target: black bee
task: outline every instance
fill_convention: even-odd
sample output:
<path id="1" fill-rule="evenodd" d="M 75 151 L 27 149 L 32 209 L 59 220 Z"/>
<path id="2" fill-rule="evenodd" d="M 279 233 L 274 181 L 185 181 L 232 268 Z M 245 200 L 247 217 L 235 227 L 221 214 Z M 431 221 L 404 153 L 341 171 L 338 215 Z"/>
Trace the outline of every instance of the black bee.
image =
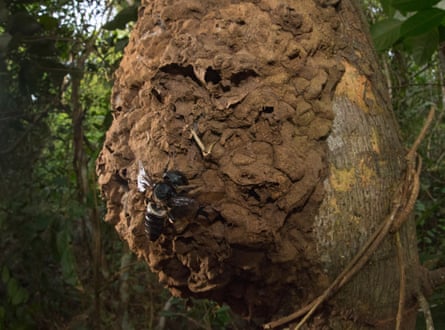
<path id="1" fill-rule="evenodd" d="M 148 188 L 152 189 L 151 195 L 147 200 L 147 204 L 145 216 L 145 230 L 150 241 L 156 241 L 163 232 L 166 219 L 173 224 L 179 218 L 191 216 L 193 212 L 197 210 L 197 202 L 193 199 L 186 196 L 182 193 L 177 191 L 181 188 L 188 185 L 188 180 L 182 172 L 174 170 L 166 171 L 163 175 L 163 179 L 159 182 L 155 182 L 147 175 L 141 162 L 139 162 L 139 171 L 137 181 L 138 190 L 145 194 Z"/>

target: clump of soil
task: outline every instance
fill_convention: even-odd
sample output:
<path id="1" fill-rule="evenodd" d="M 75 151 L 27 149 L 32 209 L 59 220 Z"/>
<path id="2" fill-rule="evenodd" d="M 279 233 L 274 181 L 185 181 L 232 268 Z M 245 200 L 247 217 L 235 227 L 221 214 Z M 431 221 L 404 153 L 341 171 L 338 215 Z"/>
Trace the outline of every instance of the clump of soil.
<path id="1" fill-rule="evenodd" d="M 97 162 L 99 183 L 107 202 L 106 220 L 114 225 L 121 236 L 137 254 L 143 257 L 173 294 L 183 296 L 207 297 L 226 302 L 236 311 L 252 317 L 271 317 L 284 301 L 291 301 L 298 305 L 310 298 L 321 284 L 308 282 L 319 270 L 312 260 L 315 253 L 310 229 L 323 196 L 323 181 L 327 175 L 325 140 L 331 129 L 333 116 L 331 104 L 333 91 L 344 70 L 335 56 L 327 57 L 324 53 L 333 47 L 333 35 L 337 27 L 334 7 L 317 7 L 315 2 L 302 8 L 292 1 L 257 1 L 253 2 L 223 1 L 145 1 L 139 11 L 139 18 L 116 77 L 112 99 L 114 120 L 107 134 L 103 149 Z M 186 193 L 199 204 L 199 209 L 193 216 L 166 224 L 159 239 L 151 243 L 144 232 L 145 196 L 136 189 L 139 161 L 153 179 L 160 181 L 165 170 L 180 170 L 186 175 L 193 190 Z M 211 152 L 204 154 L 191 134 L 192 128 Z M 327 24 L 314 14 L 320 11 L 332 22 Z"/>

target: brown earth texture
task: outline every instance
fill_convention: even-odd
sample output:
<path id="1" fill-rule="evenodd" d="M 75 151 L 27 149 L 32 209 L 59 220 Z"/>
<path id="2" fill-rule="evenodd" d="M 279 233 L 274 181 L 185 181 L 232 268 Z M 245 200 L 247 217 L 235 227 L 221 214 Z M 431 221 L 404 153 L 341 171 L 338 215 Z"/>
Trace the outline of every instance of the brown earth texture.
<path id="1" fill-rule="evenodd" d="M 306 2 L 304 8 L 296 1 L 165 1 L 143 1 L 137 22 L 116 77 L 112 98 L 113 120 L 97 163 L 98 180 L 107 204 L 106 221 L 113 225 L 132 250 L 145 260 L 163 283 L 174 295 L 212 298 L 227 303 L 236 311 L 246 316 L 267 319 L 278 312 L 286 314 L 289 310 L 277 311 L 291 300 L 296 306 L 314 297 L 321 283 L 313 283 L 312 278 L 320 278 L 312 234 L 313 222 L 324 196 L 323 182 L 327 175 L 326 152 L 326 139 L 331 130 L 333 115 L 331 103 L 335 87 L 345 70 L 333 54 L 326 56 L 334 47 L 334 36 L 339 25 L 336 17 L 335 0 L 330 3 Z M 151 242 L 143 229 L 147 203 L 152 197 L 151 188 L 144 193 L 137 190 L 139 163 L 143 165 L 148 176 L 155 182 L 161 182 L 163 173 L 168 170 L 180 170 L 188 178 L 190 189 L 180 192 L 197 202 L 197 211 L 179 218 L 173 223 L 166 221 L 161 236 Z M 203 141 L 202 149 L 197 138 Z"/>

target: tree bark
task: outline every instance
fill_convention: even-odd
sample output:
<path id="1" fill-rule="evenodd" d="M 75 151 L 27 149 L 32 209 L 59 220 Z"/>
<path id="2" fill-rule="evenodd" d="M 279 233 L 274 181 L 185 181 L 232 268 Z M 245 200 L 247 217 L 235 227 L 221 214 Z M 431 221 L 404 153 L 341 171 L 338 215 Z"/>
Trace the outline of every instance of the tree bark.
<path id="1" fill-rule="evenodd" d="M 147 1 L 142 4 L 138 21 L 116 78 L 113 96 L 114 120 L 97 163 L 97 171 L 108 209 L 106 220 L 113 223 L 135 252 L 144 257 L 163 283 L 176 295 L 206 297 L 226 302 L 235 310 L 260 322 L 270 321 L 306 305 L 327 287 L 391 211 L 393 197 L 403 178 L 405 158 L 385 86 L 362 15 L 351 0 L 251 1 Z M 334 329 L 394 328 L 399 297 L 399 270 L 395 240 L 392 236 L 386 239 L 368 264 L 332 299 L 321 307 L 307 325 L 318 330 L 324 326 Z M 143 232 L 146 205 L 155 201 L 151 190 L 142 195 L 137 189 L 138 165 L 141 161 L 154 182 L 162 182 L 162 171 L 172 169 L 184 171 L 194 189 L 184 192 L 200 204 L 196 216 L 166 225 L 158 241 L 150 242 Z M 400 231 L 407 279 L 403 329 L 413 328 L 415 319 L 414 294 L 416 281 L 414 267 L 418 263 L 414 227 L 412 220 Z"/>

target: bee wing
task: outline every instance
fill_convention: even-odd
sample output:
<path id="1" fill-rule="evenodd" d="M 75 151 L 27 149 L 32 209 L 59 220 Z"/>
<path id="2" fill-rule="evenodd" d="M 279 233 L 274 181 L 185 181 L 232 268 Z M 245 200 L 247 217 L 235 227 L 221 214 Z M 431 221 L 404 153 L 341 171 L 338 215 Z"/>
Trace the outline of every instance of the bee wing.
<path id="1" fill-rule="evenodd" d="M 168 206 L 172 208 L 175 207 L 186 207 L 193 204 L 197 203 L 195 200 L 195 199 L 185 196 L 181 195 L 177 195 L 169 199 L 168 204 Z"/>
<path id="2" fill-rule="evenodd" d="M 139 161 L 138 165 L 139 167 L 139 169 L 137 177 L 137 185 L 138 191 L 143 192 L 144 192 L 149 188 L 153 186 L 151 181 L 149 177 L 147 175 L 144 168 L 142 161 Z"/>
<path id="3" fill-rule="evenodd" d="M 169 217 L 171 222 L 173 222 L 177 219 L 186 218 L 194 218 L 199 208 L 199 203 L 194 199 L 184 196 L 178 195 L 169 199 L 168 204 L 169 209 L 170 207 L 169 213 Z"/>

